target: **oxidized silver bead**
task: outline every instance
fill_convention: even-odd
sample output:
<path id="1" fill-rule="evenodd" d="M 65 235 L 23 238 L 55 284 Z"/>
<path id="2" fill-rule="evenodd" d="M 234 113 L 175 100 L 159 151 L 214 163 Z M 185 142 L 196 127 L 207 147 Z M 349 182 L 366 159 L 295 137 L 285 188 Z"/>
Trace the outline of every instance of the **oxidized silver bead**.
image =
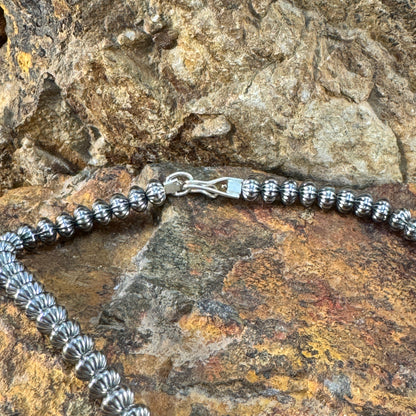
<path id="1" fill-rule="evenodd" d="M 276 179 L 272 178 L 268 178 L 262 183 L 261 188 L 260 190 L 263 201 L 267 203 L 271 203 L 275 202 L 275 201 L 279 195 L 279 185 Z"/>
<path id="2" fill-rule="evenodd" d="M 134 401 L 134 394 L 130 389 L 121 387 L 116 389 L 109 392 L 103 399 L 101 404 L 101 408 L 104 416 L 117 416 L 119 415 L 133 405 Z"/>
<path id="3" fill-rule="evenodd" d="M 1 240 L 0 241 L 0 252 L 5 252 L 16 253 L 16 249 L 14 245 L 7 241 Z"/>
<path id="4" fill-rule="evenodd" d="M 57 217 L 55 221 L 57 231 L 61 237 L 66 238 L 66 239 L 72 237 L 75 232 L 75 221 L 73 217 L 69 214 L 64 212 Z"/>
<path id="5" fill-rule="evenodd" d="M 100 399 L 105 396 L 111 391 L 115 389 L 120 385 L 121 381 L 120 375 L 116 371 L 112 369 L 108 369 L 94 375 L 89 383 L 90 395 L 92 399 Z"/>
<path id="6" fill-rule="evenodd" d="M 387 221 L 391 211 L 391 206 L 388 200 L 384 199 L 382 199 L 373 204 L 372 210 L 372 214 L 371 214 L 373 221 L 378 222 L 383 222 Z"/>
<path id="7" fill-rule="evenodd" d="M 6 263 L 0 265 L 0 272 L 9 277 L 16 273 L 25 271 L 25 267 L 24 266 L 21 262 L 17 261 L 14 259 L 13 261 Z"/>
<path id="8" fill-rule="evenodd" d="M 298 196 L 298 187 L 296 181 L 292 180 L 287 180 L 282 183 L 282 184 L 280 188 L 280 192 L 281 200 L 284 205 L 291 205 L 295 203 Z"/>
<path id="9" fill-rule="evenodd" d="M 136 211 L 141 212 L 146 210 L 148 206 L 148 202 L 145 191 L 140 187 L 138 186 L 132 186 L 129 191 L 128 196 L 128 198 L 131 208 Z"/>
<path id="10" fill-rule="evenodd" d="M 36 322 L 37 320 L 37 328 L 42 334 L 49 335 L 55 326 L 59 325 L 67 320 L 67 313 L 66 309 L 61 306 L 54 305 L 41 311 L 37 317 Z"/>
<path id="11" fill-rule="evenodd" d="M 15 247 L 15 251 L 17 252 L 21 252 L 24 248 L 22 239 L 19 235 L 13 232 L 6 232 L 6 233 L 0 236 L 0 240 L 5 241 L 11 244 Z"/>
<path id="12" fill-rule="evenodd" d="M 120 193 L 115 193 L 110 199 L 110 204 L 111 210 L 114 216 L 120 219 L 124 219 L 125 218 L 129 215 L 130 211 L 130 206 L 129 201 L 127 197 Z"/>
<path id="13" fill-rule="evenodd" d="M 347 189 L 341 189 L 337 194 L 337 198 L 336 202 L 337 210 L 341 213 L 345 214 L 351 212 L 354 206 L 355 199 L 355 195 L 354 194 L 351 190 Z"/>
<path id="14" fill-rule="evenodd" d="M 373 204 L 373 199 L 371 195 L 369 194 L 361 194 L 355 198 L 354 207 L 354 214 L 359 217 L 367 217 L 371 215 Z"/>
<path id="15" fill-rule="evenodd" d="M 261 187 L 260 182 L 253 178 L 249 178 L 242 181 L 242 198 L 248 201 L 255 201 L 259 196 L 261 192 Z"/>
<path id="16" fill-rule="evenodd" d="M 36 296 L 44 292 L 43 286 L 39 283 L 35 281 L 30 281 L 18 289 L 15 294 L 14 297 L 15 304 L 20 308 L 25 309 L 29 301 Z"/>
<path id="17" fill-rule="evenodd" d="M 319 190 L 318 193 L 318 206 L 322 209 L 326 210 L 331 209 L 335 205 L 337 198 L 335 190 L 335 188 L 331 186 L 325 186 Z"/>
<path id="18" fill-rule="evenodd" d="M 16 254 L 12 252 L 11 252 L 4 251 L 0 252 L 0 268 L 2 268 L 2 269 L 6 266 L 12 263 L 16 263 Z"/>
<path id="19" fill-rule="evenodd" d="M 27 317 L 32 320 L 36 320 L 39 314 L 44 310 L 56 304 L 56 300 L 51 294 L 47 293 L 42 293 L 31 298 L 26 305 L 25 310 Z"/>
<path id="20" fill-rule="evenodd" d="M 8 279 L 8 276 L 4 274 L 1 271 L 0 274 L 0 288 L 3 289 L 4 289 L 4 287 Z"/>
<path id="21" fill-rule="evenodd" d="M 315 202 L 317 198 L 317 189 L 316 185 L 312 182 L 305 182 L 300 185 L 298 193 L 299 193 L 299 199 L 301 204 L 306 207 L 311 207 Z"/>
<path id="22" fill-rule="evenodd" d="M 406 222 L 404 229 L 404 238 L 407 240 L 412 241 L 416 241 L 416 218 L 412 218 Z"/>
<path id="23" fill-rule="evenodd" d="M 66 321 L 54 327 L 51 333 L 49 338 L 53 347 L 58 349 L 62 349 L 66 343 L 70 340 L 80 335 L 81 331 L 80 327 L 78 323 L 74 321 Z"/>
<path id="24" fill-rule="evenodd" d="M 75 222 L 76 227 L 85 232 L 87 232 L 91 230 L 93 226 L 93 214 L 90 209 L 83 205 L 78 205 L 76 209 L 74 211 L 73 215 Z"/>
<path id="25" fill-rule="evenodd" d="M 31 226 L 27 224 L 23 224 L 18 228 L 16 232 L 18 236 L 22 239 L 23 245 L 25 249 L 32 249 L 36 248 L 38 240 L 37 239 L 36 234 L 36 230 Z"/>
<path id="26" fill-rule="evenodd" d="M 9 297 L 14 297 L 17 291 L 23 286 L 28 283 L 33 281 L 34 278 L 32 274 L 27 272 L 28 271 L 22 271 L 17 273 L 10 276 L 7 280 L 4 286 L 6 293 Z"/>
<path id="27" fill-rule="evenodd" d="M 36 234 L 40 241 L 46 244 L 51 244 L 55 242 L 57 235 L 57 233 L 56 228 L 53 222 L 47 218 L 43 218 L 37 223 Z"/>
<path id="28" fill-rule="evenodd" d="M 109 204 L 105 201 L 101 199 L 98 199 L 93 203 L 92 208 L 93 217 L 95 221 L 103 225 L 108 225 L 112 218 L 112 212 Z"/>
<path id="29" fill-rule="evenodd" d="M 149 409 L 146 406 L 138 404 L 139 405 L 135 405 L 127 410 L 121 413 L 121 416 L 151 416 Z"/>
<path id="30" fill-rule="evenodd" d="M 400 231 L 405 229 L 404 228 L 406 224 L 411 218 L 411 212 L 407 209 L 404 208 L 396 210 L 390 215 L 389 220 L 389 224 L 392 229 L 396 231 Z"/>
<path id="31" fill-rule="evenodd" d="M 76 377 L 83 381 L 87 381 L 91 380 L 94 375 L 106 369 L 107 364 L 106 357 L 100 352 L 96 351 L 92 351 L 82 356 L 75 366 L 75 371 Z"/>
<path id="32" fill-rule="evenodd" d="M 150 202 L 154 205 L 162 205 L 166 200 L 166 193 L 163 184 L 159 181 L 154 180 L 154 181 L 149 182 L 149 183 L 146 188 L 146 196 L 149 202 Z"/>
<path id="33" fill-rule="evenodd" d="M 94 343 L 91 337 L 86 335 L 80 335 L 74 338 L 73 338 L 66 343 L 63 348 L 62 354 L 65 361 L 72 364 L 76 364 L 80 359 L 81 357 L 90 352 L 94 350 Z"/>

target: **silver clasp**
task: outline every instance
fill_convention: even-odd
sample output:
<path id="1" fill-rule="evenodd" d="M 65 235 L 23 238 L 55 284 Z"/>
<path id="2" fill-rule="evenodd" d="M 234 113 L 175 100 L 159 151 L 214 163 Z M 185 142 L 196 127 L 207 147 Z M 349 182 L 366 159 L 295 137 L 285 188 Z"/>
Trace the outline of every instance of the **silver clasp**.
<path id="1" fill-rule="evenodd" d="M 207 181 L 198 180 L 194 179 L 190 173 L 179 171 L 168 176 L 163 184 L 165 189 L 166 194 L 171 194 L 175 196 L 181 196 L 190 192 L 193 193 L 201 193 L 215 199 L 218 195 L 238 199 L 241 193 L 243 179 L 232 177 L 223 177 Z"/>

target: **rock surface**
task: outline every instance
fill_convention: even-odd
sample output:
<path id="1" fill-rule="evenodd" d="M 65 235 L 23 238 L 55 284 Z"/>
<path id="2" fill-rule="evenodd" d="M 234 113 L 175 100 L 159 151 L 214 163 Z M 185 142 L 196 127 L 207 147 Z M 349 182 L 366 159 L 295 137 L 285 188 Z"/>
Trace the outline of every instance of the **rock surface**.
<path id="1" fill-rule="evenodd" d="M 158 416 L 274 416 L 359 415 L 410 416 L 416 413 L 416 307 L 416 247 L 382 226 L 331 211 L 323 212 L 317 208 L 287 207 L 223 199 L 211 200 L 201 194 L 180 198 L 170 197 L 163 207 L 119 221 L 55 246 L 43 248 L 22 258 L 25 264 L 96 340 L 97 344 L 143 402 Z M 88 400 L 86 386 L 77 380 L 35 328 L 10 302 L 0 298 L 0 415 L 98 415 L 97 405 Z M 151 178 L 161 178 L 186 166 L 163 164 L 147 166 L 137 178 L 125 168 L 88 169 L 73 177 L 59 176 L 46 187 L 30 186 L 7 191 L 0 199 L 1 231 L 14 228 L 22 221 L 33 223 L 41 216 L 54 217 L 63 210 L 70 210 L 78 203 L 90 205 L 95 198 L 127 191 L 131 182 L 143 185 Z M 416 187 L 415 183 L 382 185 L 367 189 L 376 197 L 389 197 L 395 206 L 416 207 Z M 264 172 L 238 168 L 190 168 L 195 178 L 206 179 L 221 176 L 264 176 Z"/>

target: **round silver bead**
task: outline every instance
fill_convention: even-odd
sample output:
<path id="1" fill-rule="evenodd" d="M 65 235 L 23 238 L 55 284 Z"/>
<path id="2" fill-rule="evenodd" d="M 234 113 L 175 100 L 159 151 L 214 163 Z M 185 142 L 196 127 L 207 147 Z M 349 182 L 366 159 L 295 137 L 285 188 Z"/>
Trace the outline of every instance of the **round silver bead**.
<path id="1" fill-rule="evenodd" d="M 341 213 L 345 214 L 351 212 L 354 206 L 355 199 L 355 195 L 354 194 L 351 190 L 347 189 L 342 189 L 337 193 L 336 200 L 336 204 L 337 210 Z"/>
<path id="2" fill-rule="evenodd" d="M 44 292 L 43 286 L 39 283 L 35 281 L 32 281 L 27 283 L 17 290 L 14 296 L 14 300 L 16 305 L 24 310 L 29 301 L 36 296 Z"/>
<path id="3" fill-rule="evenodd" d="M 411 212 L 407 209 L 404 208 L 396 210 L 390 215 L 389 220 L 389 224 L 392 229 L 396 231 L 400 231 L 405 229 L 404 228 L 406 224 L 411 218 Z"/>
<path id="4" fill-rule="evenodd" d="M 36 230 L 31 226 L 27 224 L 23 224 L 18 228 L 16 232 L 18 236 L 22 239 L 23 245 L 25 249 L 32 249 L 36 248 L 38 242 L 36 234 Z"/>
<path id="5" fill-rule="evenodd" d="M 262 183 L 261 188 L 260 190 L 263 201 L 267 203 L 271 203 L 275 202 L 279 195 L 279 189 L 280 191 L 279 185 L 276 179 L 272 178 L 268 178 Z"/>
<path id="6" fill-rule="evenodd" d="M 9 297 L 14 297 L 17 291 L 23 286 L 28 283 L 33 281 L 35 279 L 34 278 L 32 274 L 27 272 L 28 271 L 22 271 L 17 273 L 10 276 L 7 280 L 4 286 L 6 293 Z"/>
<path id="7" fill-rule="evenodd" d="M 96 351 L 92 351 L 82 356 L 75 366 L 75 373 L 77 378 L 84 381 L 90 381 L 94 375 L 106 369 L 107 364 L 106 357 L 100 352 Z"/>
<path id="8" fill-rule="evenodd" d="M 374 222 L 386 222 L 391 212 L 391 205 L 388 200 L 384 199 L 382 199 L 373 204 L 371 216 Z"/>
<path id="9" fill-rule="evenodd" d="M 75 232 L 75 221 L 73 217 L 69 214 L 64 212 L 56 218 L 55 222 L 57 231 L 61 237 L 65 238 L 66 239 L 71 238 Z"/>
<path id="10" fill-rule="evenodd" d="M 75 223 L 76 227 L 85 232 L 89 232 L 92 229 L 93 225 L 93 214 L 90 209 L 83 205 L 79 205 L 74 211 L 73 216 Z"/>
<path id="11" fill-rule="evenodd" d="M 120 193 L 115 193 L 110 199 L 110 204 L 111 210 L 114 216 L 120 219 L 124 219 L 125 218 L 129 215 L 130 211 L 130 206 L 129 201 L 127 197 Z"/>
<path id="12" fill-rule="evenodd" d="M 253 178 L 249 178 L 242 181 L 242 196 L 244 200 L 251 201 L 255 201 L 259 196 L 261 192 L 261 187 L 260 182 Z"/>
<path id="13" fill-rule="evenodd" d="M 79 361 L 81 357 L 90 352 L 94 350 L 94 343 L 91 337 L 86 335 L 79 335 L 71 339 L 64 345 L 62 353 L 64 360 L 69 363 L 75 364 Z"/>
<path id="14" fill-rule="evenodd" d="M 66 343 L 70 340 L 80 335 L 81 331 L 80 327 L 78 323 L 74 321 L 65 321 L 54 327 L 50 334 L 49 338 L 53 346 L 57 349 L 62 349 Z"/>
<path id="15" fill-rule="evenodd" d="M 16 258 L 16 254 L 12 252 L 2 251 L 0 253 L 0 267 L 3 268 L 8 265 L 12 263 L 16 263 L 17 262 Z"/>
<path id="16" fill-rule="evenodd" d="M 30 320 L 36 320 L 40 313 L 44 310 L 55 305 L 56 305 L 56 300 L 51 294 L 47 293 L 42 293 L 35 296 L 27 302 L 25 309 L 26 314 Z"/>
<path id="17" fill-rule="evenodd" d="M 325 186 L 318 191 L 318 206 L 322 209 L 326 210 L 331 209 L 335 205 L 337 198 L 336 191 L 335 193 L 335 188 L 331 186 Z"/>
<path id="18" fill-rule="evenodd" d="M 139 405 L 135 405 L 127 410 L 121 413 L 121 416 L 149 416 L 151 415 L 149 410 L 146 406 L 138 404 Z"/>
<path id="19" fill-rule="evenodd" d="M 93 203 L 92 208 L 93 217 L 95 221 L 103 225 L 108 225 L 112 218 L 112 212 L 109 204 L 105 201 L 101 199 L 98 199 Z"/>
<path id="20" fill-rule="evenodd" d="M 11 244 L 15 247 L 15 251 L 17 252 L 21 252 L 24 248 L 22 238 L 17 234 L 13 232 L 6 232 L 6 233 L 0 236 L 0 240 L 5 241 Z"/>
<path id="21" fill-rule="evenodd" d="M 317 198 L 317 189 L 316 185 L 312 182 L 305 182 L 300 185 L 298 193 L 299 193 L 299 199 L 301 204 L 306 207 L 311 207 L 315 202 Z"/>
<path id="22" fill-rule="evenodd" d="M 2 273 L 7 276 L 11 276 L 16 273 L 25 271 L 25 267 L 24 266 L 21 262 L 15 260 L 10 262 L 2 264 L 0 266 L 1 273 Z"/>
<path id="23" fill-rule="evenodd" d="M 284 205 L 291 205 L 295 203 L 298 196 L 298 187 L 296 181 L 292 180 L 287 180 L 282 183 L 282 184 L 280 188 L 280 192 L 281 200 Z"/>
<path id="24" fill-rule="evenodd" d="M 416 241 L 416 218 L 412 218 L 406 222 L 403 232 L 405 233 L 403 234 L 405 239 L 411 241 Z"/>
<path id="25" fill-rule="evenodd" d="M 163 184 L 159 181 L 150 181 L 146 188 L 146 196 L 149 202 L 150 202 L 154 205 L 162 205 L 166 200 L 166 193 Z"/>
<path id="26" fill-rule="evenodd" d="M 101 404 L 101 408 L 104 416 L 117 416 L 119 415 L 133 405 L 134 401 L 134 395 L 132 391 L 127 388 L 122 388 L 120 387 L 116 389 L 109 392 L 103 399 Z"/>
<path id="27" fill-rule="evenodd" d="M 66 309 L 61 306 L 54 305 L 41 311 L 37 317 L 36 322 L 37 320 L 37 328 L 42 334 L 49 335 L 55 326 L 59 325 L 67 320 L 67 313 Z"/>
<path id="28" fill-rule="evenodd" d="M 36 233 L 39 240 L 45 244 L 52 244 L 56 241 L 57 233 L 56 228 L 53 222 L 47 218 L 43 218 L 37 223 Z"/>
<path id="29" fill-rule="evenodd" d="M 92 399 L 100 399 L 105 396 L 111 391 L 115 389 L 120 385 L 121 381 L 120 375 L 112 369 L 108 369 L 94 375 L 88 385 L 90 391 L 90 395 Z"/>
<path id="30" fill-rule="evenodd" d="M 367 217 L 371 215 L 373 204 L 373 199 L 371 195 L 369 194 L 361 194 L 355 198 L 354 207 L 354 214 L 359 217 Z"/>
<path id="31" fill-rule="evenodd" d="M 146 210 L 148 206 L 148 202 L 145 191 L 140 187 L 138 186 L 132 186 L 129 191 L 128 196 L 128 198 L 131 208 L 136 211 L 141 212 Z"/>

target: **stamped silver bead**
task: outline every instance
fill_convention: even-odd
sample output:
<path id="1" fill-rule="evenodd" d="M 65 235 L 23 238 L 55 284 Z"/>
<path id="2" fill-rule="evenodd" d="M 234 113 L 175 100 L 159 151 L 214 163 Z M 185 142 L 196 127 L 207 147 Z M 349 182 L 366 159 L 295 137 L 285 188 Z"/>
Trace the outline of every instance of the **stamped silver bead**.
<path id="1" fill-rule="evenodd" d="M 151 416 L 150 411 L 146 406 L 138 404 L 139 405 L 135 405 L 127 410 L 121 413 L 121 416 Z"/>
<path id="2" fill-rule="evenodd" d="M 69 321 L 65 321 L 54 327 L 50 334 L 49 338 L 53 346 L 57 349 L 62 349 L 66 343 L 70 340 L 80 335 L 81 331 L 79 324 L 76 322 L 71 320 Z"/>
<path id="3" fill-rule="evenodd" d="M 405 233 L 403 234 L 405 239 L 411 241 L 416 241 L 416 218 L 412 218 L 406 222 L 403 232 Z"/>
<path id="4" fill-rule="evenodd" d="M 405 229 L 404 228 L 406 224 L 411 218 L 411 212 L 407 209 L 404 208 L 396 210 L 390 215 L 389 220 L 389 224 L 392 229 L 396 231 L 400 231 Z"/>
<path id="5" fill-rule="evenodd" d="M 1 240 L 0 241 L 0 252 L 5 252 L 16 253 L 16 249 L 14 245 L 7 241 Z"/>
<path id="6" fill-rule="evenodd" d="M 81 357 L 90 352 L 94 350 L 94 343 L 91 337 L 86 335 L 80 335 L 74 338 L 73 338 L 66 343 L 63 348 L 62 354 L 65 361 L 72 364 L 76 364 L 80 359 Z"/>
<path id="7" fill-rule="evenodd" d="M 42 333 L 46 335 L 50 334 L 54 327 L 66 321 L 67 319 L 67 313 L 66 309 L 61 306 L 55 305 L 41 311 L 37 317 L 36 322 L 37 320 L 37 329 Z"/>
<path id="8" fill-rule="evenodd" d="M 261 192 L 261 187 L 260 182 L 253 178 L 249 178 L 242 181 L 242 196 L 244 200 L 251 201 L 255 201 L 259 196 Z"/>
<path id="9" fill-rule="evenodd" d="M 149 202 L 150 202 L 154 205 L 162 205 L 166 200 L 166 193 L 163 184 L 159 181 L 154 180 L 154 181 L 149 182 L 149 183 L 146 188 L 146 196 Z"/>
<path id="10" fill-rule="evenodd" d="M 280 188 L 280 192 L 281 200 L 284 205 L 291 205 L 295 203 L 298 196 L 298 187 L 296 181 L 292 180 L 287 180 L 282 183 L 282 184 Z"/>
<path id="11" fill-rule="evenodd" d="M 371 195 L 369 194 L 361 194 L 355 198 L 354 207 L 354 214 L 359 217 L 367 217 L 371 215 L 373 204 L 373 199 Z"/>
<path id="12" fill-rule="evenodd" d="M 391 212 L 391 205 L 388 200 L 384 199 L 382 199 L 373 204 L 371 216 L 374 222 L 386 222 Z"/>
<path id="13" fill-rule="evenodd" d="M 134 401 L 134 394 L 130 389 L 121 387 L 116 389 L 109 392 L 103 399 L 101 404 L 101 408 L 104 416 L 117 416 L 119 415 L 133 405 Z"/>
<path id="14" fill-rule="evenodd" d="M 56 241 L 57 233 L 56 228 L 53 222 L 47 218 L 43 218 L 37 223 L 36 233 L 39 240 L 45 244 L 52 244 Z"/>
<path id="15" fill-rule="evenodd" d="M 128 198 L 131 208 L 136 211 L 141 212 L 146 210 L 148 206 L 148 202 L 145 191 L 140 187 L 138 186 L 132 186 L 129 191 L 128 196 Z"/>
<path id="16" fill-rule="evenodd" d="M 92 229 L 93 225 L 93 214 L 90 209 L 83 205 L 79 205 L 74 211 L 73 215 L 75 222 L 76 227 L 85 232 L 89 232 Z"/>
<path id="17" fill-rule="evenodd" d="M 18 228 L 16 232 L 17 234 L 22 240 L 24 248 L 30 250 L 36 248 L 38 242 L 35 228 L 27 224 L 23 224 Z"/>
<path id="18" fill-rule="evenodd" d="M 301 204 L 306 207 L 311 207 L 315 202 L 317 198 L 317 189 L 316 185 L 312 182 L 305 182 L 300 185 L 298 193 L 299 193 L 299 199 Z"/>
<path id="19" fill-rule="evenodd" d="M 337 198 L 335 190 L 335 188 L 331 186 L 325 186 L 319 190 L 318 193 L 318 206 L 322 209 L 327 210 L 331 209 L 335 205 Z"/>
<path id="20" fill-rule="evenodd" d="M 109 224 L 112 218 L 112 212 L 109 204 L 105 201 L 101 199 L 97 199 L 93 204 L 92 207 L 93 219 L 98 223 L 105 225 Z"/>
<path id="21" fill-rule="evenodd" d="M 90 391 L 90 395 L 92 399 L 100 399 L 105 396 L 111 391 L 115 389 L 120 385 L 121 381 L 120 375 L 116 371 L 112 369 L 108 369 L 94 375 L 88 385 Z"/>
<path id="22" fill-rule="evenodd" d="M 261 188 L 260 190 L 263 201 L 267 203 L 271 203 L 275 202 L 279 195 L 279 189 L 280 191 L 279 185 L 276 179 L 272 178 L 268 178 L 261 184 Z"/>
<path id="23" fill-rule="evenodd" d="M 96 374 L 106 369 L 107 364 L 106 357 L 100 352 L 96 351 L 92 351 L 82 356 L 75 366 L 75 373 L 77 378 L 84 381 L 89 381 Z"/>
<path id="24" fill-rule="evenodd" d="M 35 281 L 30 281 L 18 289 L 15 294 L 14 297 L 15 304 L 20 308 L 25 309 L 29 301 L 36 296 L 44 292 L 43 286 L 39 283 Z"/>
<path id="25" fill-rule="evenodd" d="M 57 217 L 55 221 L 57 231 L 61 237 L 65 238 L 66 239 L 71 238 L 75 232 L 75 221 L 73 217 L 69 214 L 64 212 Z"/>
<path id="26" fill-rule="evenodd" d="M 11 276 L 16 273 L 25 271 L 25 269 L 24 265 L 20 262 L 15 260 L 15 257 L 14 260 L 10 262 L 6 263 L 0 265 L 0 272 L 7 276 Z"/>
<path id="27" fill-rule="evenodd" d="M 114 216 L 120 219 L 124 219 L 125 218 L 129 215 L 130 211 L 130 206 L 129 201 L 127 197 L 120 193 L 115 193 L 110 199 L 110 204 L 111 210 Z"/>
<path id="28" fill-rule="evenodd" d="M 23 286 L 28 283 L 33 281 L 35 279 L 34 278 L 32 274 L 27 272 L 28 271 L 22 271 L 17 273 L 10 276 L 7 280 L 4 286 L 6 293 L 9 297 L 14 297 L 17 291 Z"/>
<path id="29" fill-rule="evenodd" d="M 32 320 L 36 320 L 39 314 L 44 310 L 55 305 L 56 301 L 52 295 L 48 293 L 42 293 L 31 298 L 26 305 L 25 310 L 27 317 Z"/>
<path id="30" fill-rule="evenodd" d="M 13 252 L 1 251 L 0 254 L 0 267 L 3 268 L 9 264 L 14 263 L 16 263 L 16 254 Z"/>
<path id="31" fill-rule="evenodd" d="M 336 200 L 336 204 L 337 210 L 341 213 L 345 214 L 351 212 L 354 206 L 355 199 L 355 195 L 354 194 L 351 190 L 347 189 L 342 189 L 337 193 Z"/>
<path id="32" fill-rule="evenodd" d="M 24 248 L 22 239 L 19 235 L 13 232 L 6 232 L 6 233 L 0 236 L 0 241 L 5 241 L 11 244 L 15 247 L 15 251 L 17 252 L 21 252 Z"/>

